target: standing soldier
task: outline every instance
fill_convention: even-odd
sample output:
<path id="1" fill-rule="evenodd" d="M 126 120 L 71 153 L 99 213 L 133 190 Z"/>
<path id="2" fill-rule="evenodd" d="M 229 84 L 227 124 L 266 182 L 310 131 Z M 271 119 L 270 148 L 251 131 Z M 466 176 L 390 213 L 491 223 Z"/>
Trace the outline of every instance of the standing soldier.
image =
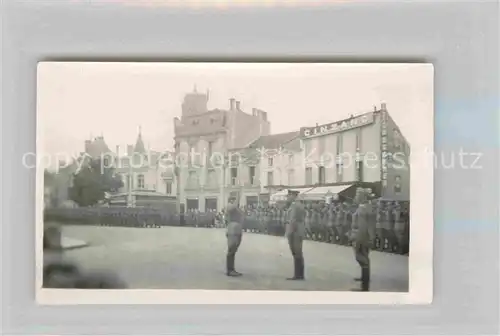
<path id="1" fill-rule="evenodd" d="M 286 280 L 304 280 L 304 261 L 302 247 L 305 234 L 305 210 L 303 204 L 302 204 L 296 200 L 299 193 L 298 191 L 288 190 L 288 198 L 287 202 L 289 206 L 286 230 L 286 235 L 294 261 L 294 276 Z"/>
<path id="2" fill-rule="evenodd" d="M 353 215 L 351 233 L 351 242 L 352 240 L 356 260 L 361 268 L 361 277 L 354 280 L 361 281 L 361 288 L 352 289 L 358 291 L 369 291 L 370 277 L 370 267 L 369 252 L 375 236 L 375 228 L 373 218 L 373 210 L 371 209 L 371 205 L 368 201 L 367 193 L 363 188 L 358 188 L 355 201 L 358 205 L 356 211 Z"/>
<path id="3" fill-rule="evenodd" d="M 393 209 L 394 227 L 394 232 L 397 240 L 397 244 L 398 250 L 396 251 L 400 254 L 404 254 L 405 236 L 405 225 L 404 216 L 402 212 L 402 208 L 398 202 L 395 202 L 395 205 Z"/>
<path id="4" fill-rule="evenodd" d="M 323 204 L 321 211 L 321 241 L 324 242 L 328 242 L 329 233 L 328 230 L 328 211 L 327 204 Z"/>
<path id="5" fill-rule="evenodd" d="M 386 210 L 386 206 L 384 200 L 379 200 L 377 204 L 377 211 L 376 224 L 377 236 L 379 244 L 378 249 L 382 251 L 386 249 L 387 245 L 386 227 L 389 225 Z"/>
<path id="6" fill-rule="evenodd" d="M 226 272 L 227 276 L 241 276 L 242 274 L 235 271 L 235 256 L 241 243 L 242 237 L 242 229 L 243 213 L 239 207 L 237 203 L 236 197 L 230 197 L 230 202 L 226 210 L 227 230 L 226 234 L 228 242 L 228 248 L 226 260 Z"/>
<path id="7" fill-rule="evenodd" d="M 315 203 L 313 204 L 312 213 L 312 222 L 311 220 L 312 227 L 313 239 L 314 241 L 318 241 L 319 239 L 319 227 L 320 219 L 318 205 L 319 204 Z"/>
<path id="8" fill-rule="evenodd" d="M 345 232 L 347 216 L 347 209 L 344 203 L 339 203 L 336 214 L 335 222 L 336 232 L 337 238 L 336 236 L 336 241 L 340 244 L 344 245 L 345 241 L 345 236 L 346 232 Z"/>
<path id="9" fill-rule="evenodd" d="M 307 204 L 305 207 L 305 220 L 306 238 L 308 239 L 312 239 L 312 227 L 311 222 L 312 216 L 311 211 L 310 204 Z"/>
<path id="10" fill-rule="evenodd" d="M 335 221 L 336 215 L 335 210 L 335 206 L 333 203 L 329 205 L 328 214 L 328 222 L 329 238 L 330 236 L 329 242 L 334 243 L 336 243 L 336 239 L 337 235 L 335 225 Z"/>

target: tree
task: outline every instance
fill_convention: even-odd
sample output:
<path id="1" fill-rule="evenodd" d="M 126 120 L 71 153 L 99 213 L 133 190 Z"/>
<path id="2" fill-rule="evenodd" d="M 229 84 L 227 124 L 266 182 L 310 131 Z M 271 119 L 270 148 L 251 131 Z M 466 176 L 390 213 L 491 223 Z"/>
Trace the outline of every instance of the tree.
<path id="1" fill-rule="evenodd" d="M 104 200 L 106 192 L 116 192 L 119 188 L 123 187 L 123 183 L 120 177 L 116 175 L 113 168 L 105 168 L 101 163 L 101 159 L 89 159 L 89 162 L 85 164 L 79 172 L 74 175 L 73 184 L 69 191 L 70 198 L 80 206 L 91 206 L 97 204 L 99 201 Z"/>

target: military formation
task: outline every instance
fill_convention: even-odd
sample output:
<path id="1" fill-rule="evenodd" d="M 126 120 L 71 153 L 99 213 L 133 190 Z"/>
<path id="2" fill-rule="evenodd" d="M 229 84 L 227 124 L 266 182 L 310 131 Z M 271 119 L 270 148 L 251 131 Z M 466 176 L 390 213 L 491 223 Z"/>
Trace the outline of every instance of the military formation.
<path id="1" fill-rule="evenodd" d="M 202 212 L 191 209 L 182 214 L 166 209 L 114 207 L 89 207 L 85 208 L 68 208 L 46 209 L 44 213 L 45 221 L 73 224 L 111 226 L 154 228 L 165 226 L 182 226 L 208 228 L 224 228 L 228 225 L 225 217 L 226 209 L 220 212 L 212 211 Z M 323 202 L 303 202 L 305 213 L 305 239 L 315 241 L 345 245 L 352 245 L 348 238 L 354 215 L 358 206 L 354 201 L 345 201 Z M 376 227 L 376 235 L 374 245 L 374 249 L 381 251 L 403 254 L 407 254 L 409 249 L 409 203 L 380 199 L 371 199 L 369 202 L 374 213 L 374 220 Z M 240 207 L 243 213 L 242 226 L 243 231 L 281 236 L 285 235 L 288 211 L 289 205 L 279 204 L 263 206 L 250 206 Z"/>
<path id="2" fill-rule="evenodd" d="M 355 214 L 359 206 L 353 199 L 351 202 L 339 201 L 329 203 L 323 202 L 300 202 L 304 205 L 305 217 L 305 239 L 315 241 L 345 245 L 352 245 L 349 239 L 349 234 Z M 374 248 L 380 251 L 407 254 L 409 249 L 409 203 L 372 198 L 367 200 L 373 213 L 372 221 L 376 227 L 375 235 Z M 282 204 L 263 207 L 247 207 L 243 208 L 246 215 L 243 224 L 243 231 L 262 233 L 280 236 L 285 235 L 289 206 Z"/>
<path id="3" fill-rule="evenodd" d="M 369 291 L 370 269 L 369 251 L 376 250 L 405 254 L 409 253 L 409 204 L 400 202 L 373 198 L 367 190 L 358 188 L 354 199 L 350 201 L 312 202 L 301 200 L 297 191 L 289 190 L 287 202 L 264 206 L 240 206 L 235 198 L 231 198 L 227 207 L 221 212 L 212 211 L 202 212 L 190 209 L 184 213 L 176 213 L 170 209 L 110 207 L 65 208 L 45 209 L 44 218 L 46 223 L 54 223 L 151 228 L 159 228 L 163 226 L 182 226 L 212 228 L 226 228 L 227 244 L 226 271 L 228 276 L 242 276 L 235 268 L 236 255 L 242 241 L 244 232 L 259 233 L 287 237 L 293 262 L 293 275 L 288 280 L 305 280 L 305 257 L 302 250 L 303 241 L 308 240 L 352 246 L 355 259 L 361 269 L 361 276 L 355 279 L 362 285 L 355 290 Z M 49 262 L 44 269 L 44 279 L 50 279 L 45 286 L 65 287 L 110 288 L 114 286 L 121 288 L 125 286 L 117 280 L 110 280 L 109 275 L 81 275 L 76 267 L 58 262 Z M 44 237 L 44 250 L 47 246 L 47 233 Z"/>
<path id="4" fill-rule="evenodd" d="M 263 213 L 263 220 L 254 220 L 252 226 L 258 226 L 257 232 L 278 233 L 284 228 L 293 261 L 293 275 L 286 280 L 305 280 L 305 259 L 303 251 L 303 241 L 308 237 L 318 238 L 327 241 L 344 243 L 352 246 L 355 259 L 361 270 L 361 276 L 354 279 L 361 283 L 360 287 L 352 290 L 361 291 L 370 291 L 370 251 L 377 246 L 376 241 L 382 242 L 379 246 L 397 246 L 401 249 L 406 248 L 408 238 L 401 230 L 409 224 L 401 222 L 405 217 L 403 210 L 397 202 L 391 202 L 392 207 L 382 200 L 374 200 L 367 189 L 358 188 L 351 206 L 344 204 L 307 204 L 299 199 L 297 191 L 289 190 L 286 204 L 281 208 L 276 208 Z M 243 209 L 239 208 L 236 201 L 232 200 L 227 208 L 226 212 L 228 247 L 227 258 L 227 276 L 241 276 L 242 274 L 234 270 L 234 257 L 242 240 L 243 227 L 254 232 L 255 228 L 244 224 Z M 378 229 L 385 228 L 384 232 Z"/>

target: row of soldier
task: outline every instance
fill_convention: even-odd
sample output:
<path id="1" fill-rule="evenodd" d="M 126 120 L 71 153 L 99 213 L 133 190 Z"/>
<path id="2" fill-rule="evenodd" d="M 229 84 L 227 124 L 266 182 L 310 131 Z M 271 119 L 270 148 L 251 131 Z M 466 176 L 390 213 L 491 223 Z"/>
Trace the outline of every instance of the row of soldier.
<path id="1" fill-rule="evenodd" d="M 344 214 L 352 211 L 344 209 L 345 204 L 315 204 L 307 207 L 302 200 L 298 199 L 299 192 L 294 190 L 288 190 L 288 197 L 286 203 L 275 211 L 280 215 L 284 214 L 285 233 L 284 235 L 287 239 L 293 261 L 293 276 L 286 280 L 306 280 L 305 271 L 305 260 L 303 250 L 303 241 L 306 237 L 308 228 L 306 221 L 306 213 L 311 211 L 310 216 L 313 221 L 317 217 L 331 219 L 329 222 L 325 221 L 331 227 L 335 224 L 334 220 L 338 218 L 342 219 Z M 358 291 L 370 291 L 370 250 L 373 249 L 376 237 L 376 222 L 382 220 L 383 213 L 392 209 L 385 209 L 383 202 L 374 202 L 368 190 L 358 187 L 353 202 L 355 210 L 352 214 L 352 219 L 349 225 L 345 225 L 346 236 L 353 248 L 355 259 L 361 269 L 361 276 L 353 279 L 360 282 L 362 286 L 352 289 Z M 237 199 L 231 198 L 226 212 L 227 224 L 227 244 L 226 275 L 234 277 L 242 276 L 242 273 L 235 271 L 235 260 L 236 254 L 242 241 L 244 211 L 238 207 Z M 327 215 L 320 216 L 321 212 Z M 340 223 L 344 225 L 345 220 Z"/>
<path id="2" fill-rule="evenodd" d="M 134 208 L 116 207 L 104 208 L 93 207 L 89 208 L 53 209 L 45 209 L 45 220 L 66 223 L 111 226 L 140 227 L 181 226 L 198 227 L 225 227 L 224 212 L 209 211 L 205 212 L 190 210 L 183 214 L 178 214 L 171 211 L 151 208 Z M 312 203 L 305 202 L 305 215 L 306 239 L 345 245 L 350 245 L 347 235 L 357 207 L 352 202 Z M 377 231 L 375 243 L 375 249 L 404 254 L 408 253 L 409 239 L 409 216 L 407 204 L 378 199 L 371 201 Z M 244 213 L 243 224 L 243 230 L 249 232 L 255 232 L 281 236 L 285 233 L 286 209 L 282 203 L 268 206 L 249 206 L 241 207 Z"/>

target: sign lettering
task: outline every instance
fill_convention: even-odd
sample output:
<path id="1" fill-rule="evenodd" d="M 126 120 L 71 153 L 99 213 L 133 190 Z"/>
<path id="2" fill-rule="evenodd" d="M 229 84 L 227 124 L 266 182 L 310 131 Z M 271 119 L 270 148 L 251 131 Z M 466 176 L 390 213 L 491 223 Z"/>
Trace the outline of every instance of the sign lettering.
<path id="1" fill-rule="evenodd" d="M 382 156 L 381 165 L 381 180 L 383 188 L 387 187 L 387 171 L 388 173 L 387 158 L 389 157 L 389 153 L 387 151 L 387 118 L 385 113 L 383 111 L 382 115 L 381 126 L 381 158 Z"/>
<path id="2" fill-rule="evenodd" d="M 369 113 L 360 116 L 345 120 L 337 122 L 327 124 L 315 127 L 306 127 L 301 129 L 301 134 L 303 138 L 307 138 L 312 137 L 329 134 L 340 132 L 370 124 L 374 122 L 374 117 L 373 113 Z"/>

